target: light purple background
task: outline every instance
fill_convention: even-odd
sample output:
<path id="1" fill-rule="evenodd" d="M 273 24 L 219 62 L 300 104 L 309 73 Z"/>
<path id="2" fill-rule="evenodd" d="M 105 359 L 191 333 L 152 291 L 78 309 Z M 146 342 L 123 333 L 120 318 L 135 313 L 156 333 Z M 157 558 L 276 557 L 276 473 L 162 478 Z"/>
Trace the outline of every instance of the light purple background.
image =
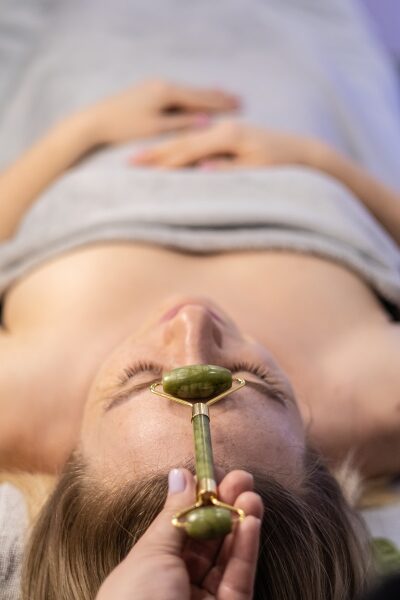
<path id="1" fill-rule="evenodd" d="M 360 0 L 370 11 L 374 19 L 376 26 L 376 28 L 389 49 L 393 52 L 393 53 L 400 64 L 400 0 Z"/>

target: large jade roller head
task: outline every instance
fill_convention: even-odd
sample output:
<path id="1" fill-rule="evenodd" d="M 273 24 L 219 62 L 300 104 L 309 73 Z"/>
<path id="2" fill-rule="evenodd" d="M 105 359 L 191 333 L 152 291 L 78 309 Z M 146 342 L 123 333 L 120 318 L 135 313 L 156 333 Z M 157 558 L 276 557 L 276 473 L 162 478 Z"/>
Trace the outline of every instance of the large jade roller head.
<path id="1" fill-rule="evenodd" d="M 225 368 L 213 365 L 190 365 L 174 369 L 164 374 L 162 381 L 163 391 L 171 395 L 183 399 L 197 400 L 210 398 L 219 394 L 231 388 L 232 384 L 232 376 L 230 371 Z"/>
<path id="2" fill-rule="evenodd" d="M 215 477 L 210 428 L 209 406 L 217 402 L 245 385 L 245 380 L 238 378 L 233 378 L 231 373 L 228 369 L 213 365 L 190 365 L 175 369 L 164 374 L 162 381 L 151 385 L 150 389 L 154 393 L 191 408 L 194 439 L 197 486 L 196 503 L 174 516 L 172 523 L 176 526 L 184 528 L 190 537 L 203 540 L 221 537 L 231 532 L 234 522 L 244 519 L 244 514 L 242 510 L 223 503 L 217 498 L 217 486 Z M 162 386 L 162 391 L 157 389 Z"/>

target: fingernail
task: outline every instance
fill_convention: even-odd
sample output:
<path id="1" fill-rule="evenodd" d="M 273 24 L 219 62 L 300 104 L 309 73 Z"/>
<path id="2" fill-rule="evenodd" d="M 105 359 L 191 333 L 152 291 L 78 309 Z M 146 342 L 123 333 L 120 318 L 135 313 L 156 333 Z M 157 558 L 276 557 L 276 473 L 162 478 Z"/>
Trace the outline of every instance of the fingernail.
<path id="1" fill-rule="evenodd" d="M 180 493 L 184 491 L 186 487 L 186 478 L 184 472 L 180 469 L 174 469 L 170 470 L 168 477 L 168 491 L 169 495 Z"/>
<path id="2" fill-rule="evenodd" d="M 199 168 L 203 170 L 207 170 L 209 171 L 217 169 L 216 168 L 216 164 L 211 161 L 206 161 L 202 163 L 201 164 Z"/>
<path id="3" fill-rule="evenodd" d="M 202 127 L 209 124 L 210 122 L 210 117 L 208 114 L 204 113 L 198 113 L 194 118 L 194 126 L 201 127 Z"/>

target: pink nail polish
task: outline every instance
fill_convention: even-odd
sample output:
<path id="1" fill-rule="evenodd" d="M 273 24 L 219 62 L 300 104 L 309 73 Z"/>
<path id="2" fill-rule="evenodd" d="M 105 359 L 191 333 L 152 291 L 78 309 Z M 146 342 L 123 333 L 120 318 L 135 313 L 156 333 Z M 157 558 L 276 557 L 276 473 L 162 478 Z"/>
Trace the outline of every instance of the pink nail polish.
<path id="1" fill-rule="evenodd" d="M 208 125 L 210 122 L 210 118 L 208 114 L 204 113 L 200 113 L 195 116 L 194 121 L 194 126 L 201 127 Z"/>
<path id="2" fill-rule="evenodd" d="M 201 164 L 199 168 L 202 170 L 204 170 L 211 171 L 216 169 L 216 168 L 215 164 L 211 161 L 206 161 L 202 163 Z"/>
<path id="3" fill-rule="evenodd" d="M 175 468 L 170 471 L 168 477 L 168 490 L 169 496 L 176 493 L 180 493 L 184 491 L 186 487 L 186 480 L 183 470 Z"/>

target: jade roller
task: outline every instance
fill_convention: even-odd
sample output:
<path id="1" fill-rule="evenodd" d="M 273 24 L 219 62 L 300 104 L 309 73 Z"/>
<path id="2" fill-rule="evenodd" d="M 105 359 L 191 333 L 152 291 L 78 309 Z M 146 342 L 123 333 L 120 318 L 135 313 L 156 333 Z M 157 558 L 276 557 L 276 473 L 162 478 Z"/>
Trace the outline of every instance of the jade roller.
<path id="1" fill-rule="evenodd" d="M 217 402 L 229 394 L 239 389 L 245 385 L 245 380 L 238 378 L 232 378 L 232 374 L 228 369 L 213 365 L 190 365 L 175 369 L 164 374 L 162 381 L 151 385 L 150 389 L 154 393 L 191 408 L 194 438 L 197 487 L 195 504 L 175 515 L 172 521 L 174 526 L 184 528 L 189 536 L 198 540 L 208 540 L 222 537 L 231 532 L 234 522 L 244 519 L 244 513 L 241 509 L 225 504 L 218 499 L 213 459 L 210 425 L 209 406 Z M 162 386 L 162 392 L 156 388 Z M 233 380 L 237 385 L 232 387 Z"/>

